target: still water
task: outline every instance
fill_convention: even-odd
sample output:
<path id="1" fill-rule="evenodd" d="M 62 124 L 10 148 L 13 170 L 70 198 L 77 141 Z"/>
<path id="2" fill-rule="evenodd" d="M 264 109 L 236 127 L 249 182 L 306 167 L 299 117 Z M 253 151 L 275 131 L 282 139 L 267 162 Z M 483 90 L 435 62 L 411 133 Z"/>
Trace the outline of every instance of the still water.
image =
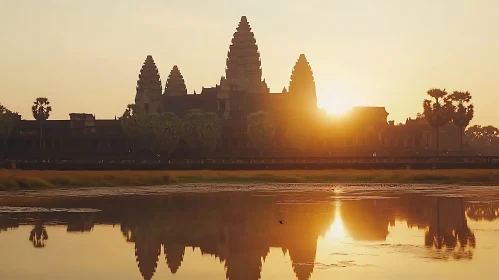
<path id="1" fill-rule="evenodd" d="M 0 193 L 0 279 L 121 279 L 228 279 L 232 280 L 283 279 L 423 279 L 499 279 L 499 187 L 413 186 L 342 186 L 275 185 L 246 188 L 236 187 L 189 187 L 173 189 L 157 188 L 95 189 L 70 191 Z"/>

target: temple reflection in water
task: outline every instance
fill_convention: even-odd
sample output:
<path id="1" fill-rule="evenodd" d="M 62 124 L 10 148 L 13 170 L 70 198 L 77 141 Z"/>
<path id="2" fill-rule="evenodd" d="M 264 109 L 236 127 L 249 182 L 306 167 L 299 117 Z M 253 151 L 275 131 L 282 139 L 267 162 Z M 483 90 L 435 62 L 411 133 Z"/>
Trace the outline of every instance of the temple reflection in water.
<path id="1" fill-rule="evenodd" d="M 426 247 L 427 257 L 443 259 L 472 259 L 476 242 L 474 233 L 468 226 L 467 219 L 480 220 L 493 220 L 498 218 L 498 205 L 471 203 L 460 197 L 434 197 L 415 194 L 405 194 L 399 197 L 352 199 L 338 198 L 337 194 L 322 192 L 257 193 L 247 192 L 223 192 L 219 193 L 178 194 L 150 197 L 133 196 L 89 198 L 74 198 L 57 201 L 46 201 L 44 207 L 83 207 L 103 210 L 99 212 L 51 212 L 32 214 L 13 213 L 0 215 L 0 230 L 14 229 L 21 224 L 29 224 L 33 226 L 29 239 L 37 249 L 46 246 L 49 232 L 45 224 L 67 224 L 67 231 L 91 232 L 94 224 L 119 224 L 124 241 L 134 243 L 136 261 L 139 271 L 145 280 L 153 279 L 159 261 L 165 261 L 172 275 L 182 268 L 186 249 L 199 249 L 202 254 L 218 259 L 225 267 L 226 279 L 260 279 L 262 268 L 271 248 L 279 248 L 291 261 L 291 268 L 299 280 L 311 279 L 316 263 L 317 244 L 319 237 L 342 235 L 354 241 L 386 241 L 390 228 L 397 221 L 406 221 L 408 228 L 417 228 L 425 231 L 424 238 L 419 242 Z"/>

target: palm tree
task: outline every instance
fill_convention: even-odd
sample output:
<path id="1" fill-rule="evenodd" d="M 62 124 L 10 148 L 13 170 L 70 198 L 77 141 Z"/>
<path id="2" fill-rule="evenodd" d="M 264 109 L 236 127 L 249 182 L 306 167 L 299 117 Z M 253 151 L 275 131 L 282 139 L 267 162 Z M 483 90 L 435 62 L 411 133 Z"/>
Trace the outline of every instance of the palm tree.
<path id="1" fill-rule="evenodd" d="M 468 91 L 464 92 L 455 91 L 450 95 L 448 97 L 449 100 L 454 103 L 453 106 L 454 108 L 452 116 L 452 121 L 460 130 L 460 152 L 462 152 L 463 140 L 464 129 L 468 126 L 474 115 L 474 108 L 473 104 L 470 104 L 472 97 Z"/>
<path id="2" fill-rule="evenodd" d="M 160 151 L 166 151 L 168 156 L 172 155 L 171 154 L 176 148 L 183 130 L 183 124 L 182 120 L 173 113 L 164 113 L 157 116 L 152 123 L 152 131 L 156 139 L 156 144 Z"/>
<path id="3" fill-rule="evenodd" d="M 195 151 L 199 149 L 201 145 L 199 137 L 199 132 L 202 126 L 204 114 L 201 110 L 197 109 L 190 109 L 184 117 L 184 128 L 182 132 L 182 138 L 185 142 L 191 151 Z"/>
<path id="4" fill-rule="evenodd" d="M 214 150 L 217 146 L 220 140 L 222 131 L 222 124 L 220 119 L 217 114 L 212 112 L 208 112 L 203 114 L 203 120 L 199 129 L 198 133 L 202 148 L 206 151 L 210 152 Z"/>
<path id="5" fill-rule="evenodd" d="M 216 113 L 208 112 L 204 112 L 198 109 L 191 109 L 183 119 L 183 123 L 182 138 L 186 143 L 190 150 L 195 151 L 200 148 L 209 152 L 213 151 L 217 146 L 220 139 L 222 127 L 221 122 Z"/>
<path id="6" fill-rule="evenodd" d="M 139 108 L 139 107 L 134 104 L 128 104 L 127 108 L 120 119 L 123 130 L 128 137 L 132 140 L 132 153 L 135 154 L 135 143 L 136 139 L 140 137 L 143 133 L 142 113 Z"/>
<path id="7" fill-rule="evenodd" d="M 42 140 L 43 124 L 49 117 L 52 110 L 50 103 L 48 99 L 44 97 L 38 97 L 34 102 L 32 106 L 32 110 L 33 116 L 36 120 L 40 122 L 40 148 L 42 148 Z"/>
<path id="8" fill-rule="evenodd" d="M 272 118 L 267 112 L 259 111 L 260 112 L 253 113 L 248 116 L 248 121 L 247 132 L 252 143 L 254 147 L 260 151 L 260 155 L 263 156 L 264 152 L 265 152 L 272 147 L 272 143 L 274 139 L 275 133 L 275 126 Z"/>
<path id="9" fill-rule="evenodd" d="M 439 129 L 451 120 L 453 111 L 452 102 L 447 98 L 447 94 L 446 90 L 436 89 L 431 89 L 426 93 L 432 98 L 428 99 L 425 99 L 423 103 L 424 115 L 430 125 L 435 128 L 436 132 L 436 156 L 439 157 Z"/>

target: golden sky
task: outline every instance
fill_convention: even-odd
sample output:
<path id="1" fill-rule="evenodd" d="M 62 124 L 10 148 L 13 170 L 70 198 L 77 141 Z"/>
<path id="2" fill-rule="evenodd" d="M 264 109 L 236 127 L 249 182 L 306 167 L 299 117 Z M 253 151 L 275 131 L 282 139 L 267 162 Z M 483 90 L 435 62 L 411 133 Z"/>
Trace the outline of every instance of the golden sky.
<path id="1" fill-rule="evenodd" d="M 37 96 L 44 96 L 50 99 L 53 109 L 51 119 L 67 119 L 70 112 L 95 113 L 97 118 L 111 118 L 122 113 L 126 105 L 134 101 L 136 81 L 141 66 L 147 54 L 153 55 L 164 83 L 173 65 L 177 64 L 185 79 L 189 93 L 215 85 L 224 73 L 226 56 L 233 33 L 242 15 L 246 15 L 254 31 L 261 55 L 264 78 L 273 92 L 280 92 L 288 83 L 292 68 L 300 53 L 305 53 L 315 74 L 319 106 L 338 113 L 351 105 L 386 106 L 390 119 L 401 122 L 421 111 L 421 104 L 427 90 L 433 87 L 472 92 L 476 111 L 474 123 L 499 125 L 499 112 L 496 107 L 499 90 L 499 0 L 427 0 L 411 1 L 389 0 L 312 0 L 304 1 L 270 0 L 235 1 L 227 0 L 198 1 L 146 0 L 142 1 L 122 0 L 0 0 L 0 102 L 12 110 L 20 112 L 24 118 L 31 119 L 30 105 Z"/>

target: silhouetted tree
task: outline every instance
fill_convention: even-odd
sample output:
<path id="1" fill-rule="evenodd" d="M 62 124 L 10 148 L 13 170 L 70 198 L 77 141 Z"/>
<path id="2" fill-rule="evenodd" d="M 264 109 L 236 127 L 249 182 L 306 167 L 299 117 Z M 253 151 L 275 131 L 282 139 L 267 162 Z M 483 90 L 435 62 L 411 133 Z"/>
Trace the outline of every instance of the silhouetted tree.
<path id="1" fill-rule="evenodd" d="M 43 124 L 49 117 L 52 110 L 50 103 L 48 99 L 44 97 L 38 97 L 34 102 L 32 106 L 32 112 L 33 116 L 40 124 L 40 148 L 42 148 L 43 147 L 42 142 L 43 128 Z"/>
<path id="2" fill-rule="evenodd" d="M 493 126 L 485 126 L 475 125 L 467 128 L 465 132 L 465 136 L 469 142 L 470 146 L 474 149 L 479 151 L 483 153 L 496 153 L 499 147 L 499 129 Z"/>
<path id="3" fill-rule="evenodd" d="M 201 124 L 200 130 L 198 132 L 201 143 L 202 148 L 206 151 L 213 151 L 217 146 L 220 140 L 222 131 L 222 124 L 220 119 L 217 114 L 212 112 L 208 112 L 203 114 L 203 121 Z"/>
<path id="4" fill-rule="evenodd" d="M 261 156 L 268 150 L 272 147 L 273 142 L 275 134 L 275 126 L 272 117 L 266 112 L 261 111 L 252 113 L 247 117 L 248 123 L 247 132 L 252 143 L 255 148 L 259 151 Z"/>
<path id="5" fill-rule="evenodd" d="M 182 120 L 173 113 L 164 113 L 153 117 L 151 123 L 152 127 L 152 131 L 159 149 L 161 151 L 166 151 L 169 157 L 176 148 L 183 130 L 183 124 Z"/>
<path id="6" fill-rule="evenodd" d="M 190 109 L 184 117 L 184 128 L 182 132 L 182 138 L 187 145 L 190 150 L 194 151 L 200 148 L 201 145 L 199 137 L 199 131 L 201 128 L 203 120 L 203 112 L 198 109 Z"/>
<path id="7" fill-rule="evenodd" d="M 453 104 L 453 108 L 452 121 L 460 130 L 460 150 L 462 153 L 463 141 L 463 136 L 465 127 L 467 127 L 472 119 L 474 114 L 474 106 L 470 102 L 472 98 L 471 94 L 468 92 L 463 92 L 455 91 L 447 97 Z"/>
<path id="8" fill-rule="evenodd" d="M 132 140 L 132 153 L 135 154 L 135 142 L 143 133 L 144 128 L 143 125 L 143 115 L 138 106 L 134 104 L 128 104 L 127 108 L 120 119 L 123 130 L 128 137 Z"/>
<path id="9" fill-rule="evenodd" d="M 182 131 L 182 138 L 186 143 L 190 150 L 195 150 L 202 149 L 206 151 L 213 151 L 217 146 L 221 136 L 222 126 L 221 122 L 217 114 L 210 112 L 204 112 L 198 109 L 191 109 L 183 119 L 183 123 L 184 127 Z"/>
<path id="10" fill-rule="evenodd" d="M 3 141 L 3 149 L 5 152 L 8 136 L 9 138 L 11 134 L 14 126 L 15 121 L 21 117 L 16 113 L 14 113 L 2 105 L 0 103 L 0 137 L 2 137 Z"/>
<path id="11" fill-rule="evenodd" d="M 426 93 L 432 98 L 428 99 L 425 99 L 423 103 L 424 115 L 430 125 L 435 128 L 436 132 L 436 152 L 437 158 L 439 155 L 439 129 L 451 120 L 453 110 L 451 101 L 447 97 L 448 93 L 444 90 L 436 89 L 431 89 Z"/>

